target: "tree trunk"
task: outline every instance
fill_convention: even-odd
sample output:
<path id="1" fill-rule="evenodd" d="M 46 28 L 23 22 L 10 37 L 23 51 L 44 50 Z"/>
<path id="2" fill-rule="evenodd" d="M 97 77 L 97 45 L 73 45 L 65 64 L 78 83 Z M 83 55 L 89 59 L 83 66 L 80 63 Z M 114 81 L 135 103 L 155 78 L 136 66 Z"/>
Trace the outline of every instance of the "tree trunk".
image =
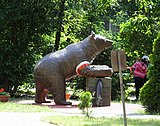
<path id="1" fill-rule="evenodd" d="M 57 51 L 59 47 L 61 34 L 61 31 L 57 31 L 56 34 L 55 44 L 54 47 L 54 51 Z"/>
<path id="2" fill-rule="evenodd" d="M 54 48 L 54 51 L 57 51 L 59 47 L 61 34 L 62 26 L 64 15 L 64 14 L 65 0 L 62 0 L 59 7 L 59 11 L 58 15 L 57 15 L 59 20 L 57 24 L 56 36 Z"/>

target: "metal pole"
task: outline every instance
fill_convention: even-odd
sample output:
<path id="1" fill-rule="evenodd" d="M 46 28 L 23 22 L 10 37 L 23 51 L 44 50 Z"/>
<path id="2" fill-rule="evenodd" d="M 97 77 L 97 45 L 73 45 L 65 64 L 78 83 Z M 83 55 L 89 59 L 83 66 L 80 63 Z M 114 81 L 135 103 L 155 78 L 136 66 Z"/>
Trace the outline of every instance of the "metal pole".
<path id="1" fill-rule="evenodd" d="M 125 101 L 123 87 L 123 78 L 121 64 L 121 60 L 120 51 L 118 51 L 118 60 L 119 74 L 120 83 L 121 95 L 123 107 L 123 111 L 124 121 L 124 126 L 127 126 L 126 111 L 125 106 Z"/>

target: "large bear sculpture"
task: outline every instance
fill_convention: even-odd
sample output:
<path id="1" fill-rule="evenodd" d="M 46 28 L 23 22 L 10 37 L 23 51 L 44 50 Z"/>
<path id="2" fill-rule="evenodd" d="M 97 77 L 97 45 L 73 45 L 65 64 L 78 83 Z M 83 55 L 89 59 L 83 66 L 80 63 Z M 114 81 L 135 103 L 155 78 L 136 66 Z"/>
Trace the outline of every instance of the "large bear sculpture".
<path id="1" fill-rule="evenodd" d="M 112 74 L 111 70 L 103 75 L 102 76 L 102 72 L 96 72 L 96 70 L 91 68 L 90 65 L 95 58 L 97 54 L 101 52 L 106 48 L 110 48 L 112 45 L 112 41 L 102 36 L 98 35 L 96 35 L 93 31 L 90 36 L 87 37 L 87 38 L 80 42 L 69 45 L 65 48 L 61 50 L 54 52 L 52 52 L 43 57 L 36 65 L 34 71 L 34 77 L 36 85 L 36 91 L 35 102 L 38 103 L 43 103 L 47 102 L 45 99 L 46 93 L 49 93 L 46 91 L 49 91 L 53 96 L 56 105 L 70 105 L 71 103 L 72 102 L 67 102 L 65 97 L 66 87 L 66 80 L 67 80 L 77 75 L 83 76 L 84 77 L 109 76 Z"/>

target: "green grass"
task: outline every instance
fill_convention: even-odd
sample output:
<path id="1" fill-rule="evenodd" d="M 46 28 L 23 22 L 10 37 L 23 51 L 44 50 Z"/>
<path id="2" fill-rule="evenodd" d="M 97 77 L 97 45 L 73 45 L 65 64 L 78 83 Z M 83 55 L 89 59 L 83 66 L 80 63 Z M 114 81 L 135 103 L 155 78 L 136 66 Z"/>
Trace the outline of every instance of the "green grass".
<path id="1" fill-rule="evenodd" d="M 11 102 L 4 103 L 0 102 L 0 112 L 53 112 L 53 110 L 46 106 L 30 105 L 32 104 L 28 105 L 30 104 L 25 105 L 27 104 L 10 103 Z"/>
<path id="2" fill-rule="evenodd" d="M 21 99 L 15 98 L 17 99 L 10 99 L 9 102 L 0 102 L 0 112 L 30 112 L 28 113 L 35 112 L 53 112 L 53 109 L 49 108 L 48 106 L 44 106 L 29 104 L 20 104 L 17 102 L 24 100 L 28 100 L 26 99 Z"/>
<path id="3" fill-rule="evenodd" d="M 115 118 L 116 117 L 112 118 L 89 118 L 77 116 L 50 116 L 46 117 L 42 117 L 42 120 L 48 122 L 52 124 L 67 126 L 124 126 L 123 119 L 124 118 L 117 118 L 119 117 Z M 127 119 L 127 122 L 128 126 L 159 126 L 160 122 L 160 120 L 152 119 Z"/>
<path id="4" fill-rule="evenodd" d="M 87 118 L 84 116 L 50 116 L 46 116 L 41 118 L 42 121 L 48 122 L 52 124 L 67 126 L 124 126 L 123 119 L 124 118 L 113 117 L 115 118 Z M 42 106 L 29 104 L 20 104 L 17 102 L 21 101 L 26 100 L 34 100 L 32 99 L 19 99 L 15 98 L 17 99 L 10 99 L 10 101 L 8 102 L 0 102 L 0 112 L 54 112 L 54 110 L 46 106 Z M 160 120 L 152 119 L 127 119 L 127 122 L 128 126 L 159 126 L 160 122 Z"/>

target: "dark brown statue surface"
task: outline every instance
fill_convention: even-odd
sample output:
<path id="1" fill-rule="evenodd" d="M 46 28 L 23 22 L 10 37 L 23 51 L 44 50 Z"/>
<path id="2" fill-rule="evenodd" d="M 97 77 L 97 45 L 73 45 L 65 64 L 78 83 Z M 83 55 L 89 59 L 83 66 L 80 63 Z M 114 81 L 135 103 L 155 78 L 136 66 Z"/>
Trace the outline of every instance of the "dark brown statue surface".
<path id="1" fill-rule="evenodd" d="M 46 93 L 49 93 L 45 90 L 47 90 L 53 95 L 55 103 L 58 105 L 64 105 L 71 104 L 70 102 L 66 102 L 65 94 L 66 90 L 66 80 L 71 78 L 76 75 L 80 75 L 86 77 L 90 76 L 92 77 L 101 76 L 99 77 L 106 76 L 111 76 L 112 72 L 111 69 L 105 70 L 103 74 L 93 67 L 90 66 L 90 63 L 93 61 L 97 54 L 101 52 L 106 48 L 108 48 L 112 46 L 112 41 L 105 38 L 105 37 L 98 35 L 94 35 L 96 34 L 92 32 L 92 34 L 82 41 L 77 43 L 72 44 L 63 49 L 49 54 L 44 57 L 36 64 L 34 72 L 34 76 L 36 85 L 36 93 L 35 102 L 38 103 L 42 103 L 46 102 L 45 99 Z"/>

